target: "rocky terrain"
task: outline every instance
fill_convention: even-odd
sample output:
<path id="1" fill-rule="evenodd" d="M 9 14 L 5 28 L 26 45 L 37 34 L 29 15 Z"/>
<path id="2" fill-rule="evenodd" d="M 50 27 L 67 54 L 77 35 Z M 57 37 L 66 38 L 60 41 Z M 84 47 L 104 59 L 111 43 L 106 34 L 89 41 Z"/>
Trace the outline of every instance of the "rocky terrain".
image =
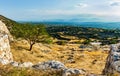
<path id="1" fill-rule="evenodd" d="M 39 62 L 37 61 L 42 62 L 52 60 L 61 61 L 59 62 L 65 63 L 63 64 L 70 68 L 74 68 L 83 69 L 90 72 L 90 73 L 101 74 L 103 69 L 104 69 L 105 61 L 108 54 L 106 50 L 105 52 L 102 48 L 98 50 L 94 49 L 92 49 L 92 50 L 88 48 L 82 49 L 79 44 L 69 44 L 63 45 L 51 44 L 47 45 L 49 44 L 43 44 L 39 43 L 35 44 L 32 51 L 27 51 L 29 44 L 28 45 L 27 41 L 23 40 L 18 40 L 20 41 L 17 41 L 11 44 L 11 47 L 13 55 L 14 60 L 20 62 L 27 62 L 29 61 L 35 64 Z"/>
<path id="2" fill-rule="evenodd" d="M 40 70 L 44 70 L 43 71 L 48 69 L 59 70 L 63 70 L 62 75 L 62 76 L 75 75 L 73 74 L 77 75 L 81 74 L 85 74 L 85 71 L 84 70 L 76 69 L 71 68 L 73 69 L 71 69 L 67 68 L 64 64 L 58 61 L 54 61 L 53 59 L 53 61 L 49 61 L 40 63 L 40 62 L 36 64 L 34 64 L 31 62 L 16 62 L 13 58 L 11 51 L 9 42 L 10 42 L 10 39 L 9 39 L 11 36 L 7 28 L 3 22 L 1 20 L 0 23 L 0 28 L 1 26 L 0 33 L 0 53 L 1 51 L 0 56 L 0 61 L 2 65 L 9 64 L 15 67 L 20 67 L 24 68 L 24 67 L 36 69 Z"/>
<path id="3" fill-rule="evenodd" d="M 119 75 L 120 69 L 120 44 L 113 44 L 115 45 L 111 45 L 111 49 L 107 58 L 106 65 L 103 71 L 103 74 L 111 74 L 118 73 Z"/>
<path id="4" fill-rule="evenodd" d="M 60 44 L 54 43 L 50 44 L 36 43 L 31 51 L 28 51 L 29 44 L 27 40 L 21 39 L 14 39 L 13 41 L 13 38 L 8 30 L 8 29 L 3 21 L 1 19 L 0 24 L 0 64 L 1 62 L 0 69 L 0 75 L 3 76 L 46 76 L 99 76 L 103 74 L 106 74 L 106 76 L 119 76 L 119 74 L 117 72 L 119 72 L 119 44 L 113 45 L 111 47 L 111 51 L 109 45 L 105 46 L 100 46 L 98 47 L 90 45 L 84 46 L 81 44 L 69 43 L 58 45 Z M 111 75 L 112 72 L 113 74 L 115 70 L 116 75 Z M 107 62 L 106 60 L 107 57 Z M 110 53 L 109 51 L 110 49 Z"/>

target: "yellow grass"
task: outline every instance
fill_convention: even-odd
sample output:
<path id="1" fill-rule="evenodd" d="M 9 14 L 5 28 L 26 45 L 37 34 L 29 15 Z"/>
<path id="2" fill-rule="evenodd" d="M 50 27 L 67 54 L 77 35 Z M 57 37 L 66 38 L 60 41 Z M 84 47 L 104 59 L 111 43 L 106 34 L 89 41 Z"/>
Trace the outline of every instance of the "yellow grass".
<path id="1" fill-rule="evenodd" d="M 56 60 L 60 61 L 66 65 L 67 67 L 71 68 L 75 68 L 84 69 L 91 73 L 100 74 L 101 74 L 102 71 L 105 65 L 105 61 L 107 56 L 107 53 L 102 51 L 103 50 L 93 50 L 92 52 L 88 52 L 86 49 L 84 52 L 80 52 L 80 47 L 79 49 L 80 44 L 68 44 L 64 45 L 50 44 L 42 44 L 38 43 L 33 46 L 33 50 L 32 51 L 28 51 L 29 45 L 26 40 L 19 40 L 21 41 L 16 41 L 13 43 L 11 43 L 11 48 L 14 58 L 15 61 L 21 62 L 25 62 L 30 61 L 34 63 L 35 63 L 51 60 Z M 67 62 L 69 57 L 72 55 L 73 56 L 73 60 L 75 60 L 75 63 L 73 63 Z M 48 51 L 50 52 L 45 52 Z"/>

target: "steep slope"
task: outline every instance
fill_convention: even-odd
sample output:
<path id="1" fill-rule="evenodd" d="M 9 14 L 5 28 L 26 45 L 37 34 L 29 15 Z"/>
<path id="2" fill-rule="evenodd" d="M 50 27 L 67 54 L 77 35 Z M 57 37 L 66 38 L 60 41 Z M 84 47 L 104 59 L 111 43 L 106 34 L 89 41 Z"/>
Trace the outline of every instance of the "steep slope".
<path id="1" fill-rule="evenodd" d="M 18 22 L 17 24 L 17 22 L 5 17 L 1 15 L 0 16 L 0 22 L 1 20 L 4 24 L 5 22 L 5 24 L 10 31 L 11 31 L 12 26 L 19 24 Z"/>

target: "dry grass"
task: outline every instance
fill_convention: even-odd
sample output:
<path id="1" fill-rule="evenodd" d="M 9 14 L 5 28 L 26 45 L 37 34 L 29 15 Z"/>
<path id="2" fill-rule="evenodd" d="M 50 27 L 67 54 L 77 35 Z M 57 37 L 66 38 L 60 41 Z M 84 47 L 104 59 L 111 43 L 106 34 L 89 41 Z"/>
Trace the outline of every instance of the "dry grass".
<path id="1" fill-rule="evenodd" d="M 60 61 L 66 65 L 67 67 L 72 68 L 77 68 L 81 69 L 81 68 L 86 70 L 91 73 L 100 74 L 101 74 L 102 71 L 105 65 L 105 61 L 107 56 L 107 53 L 102 51 L 103 50 L 94 50 L 90 52 L 86 50 L 82 52 L 79 50 L 82 50 L 78 47 L 81 45 L 77 44 L 69 44 L 63 45 L 51 44 L 47 45 L 49 44 L 36 44 L 33 46 L 33 50 L 32 51 L 28 51 L 29 45 L 27 42 L 28 41 L 23 40 L 21 41 L 16 41 L 13 43 L 11 43 L 11 47 L 15 62 L 16 61 L 21 62 L 25 62 L 30 61 L 34 63 L 35 63 L 51 60 L 56 60 Z M 71 57 L 75 62 L 72 63 L 68 61 Z"/>
<path id="2" fill-rule="evenodd" d="M 49 70 L 45 71 L 39 70 L 35 70 L 28 68 L 30 69 L 26 68 L 19 68 L 13 67 L 9 65 L 5 66 L 0 66 L 0 76 L 62 76 L 62 70 L 56 70 L 58 71 L 54 70 Z"/>

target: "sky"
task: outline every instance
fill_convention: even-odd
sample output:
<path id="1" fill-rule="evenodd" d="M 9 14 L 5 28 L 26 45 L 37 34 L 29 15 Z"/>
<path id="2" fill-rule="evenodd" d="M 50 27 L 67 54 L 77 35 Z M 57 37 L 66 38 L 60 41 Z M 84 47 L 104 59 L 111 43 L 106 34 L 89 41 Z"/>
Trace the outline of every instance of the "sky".
<path id="1" fill-rule="evenodd" d="M 16 21 L 65 21 L 82 22 L 120 22 L 120 0 L 0 0 L 0 14 L 5 16 Z"/>

